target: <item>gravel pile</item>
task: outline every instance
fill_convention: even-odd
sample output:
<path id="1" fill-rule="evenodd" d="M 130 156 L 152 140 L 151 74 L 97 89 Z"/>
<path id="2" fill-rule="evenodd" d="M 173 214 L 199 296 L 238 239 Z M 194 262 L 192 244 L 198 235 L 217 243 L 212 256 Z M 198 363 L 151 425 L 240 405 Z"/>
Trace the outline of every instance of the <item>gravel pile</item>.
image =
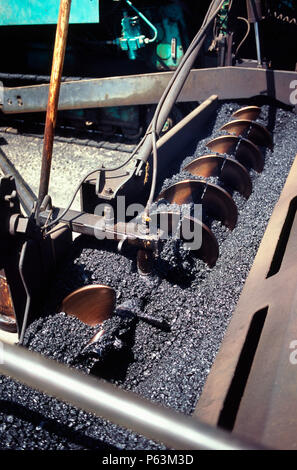
<path id="1" fill-rule="evenodd" d="M 231 232 L 216 221 L 212 221 L 212 228 L 219 241 L 220 255 L 216 265 L 213 269 L 167 242 L 151 277 L 142 277 L 138 274 L 134 255 L 130 253 L 119 254 L 108 243 L 82 237 L 77 239 L 71 256 L 60 271 L 51 289 L 44 316 L 32 324 L 27 330 L 25 341 L 26 347 L 110 381 L 127 390 L 131 390 L 149 399 L 188 414 L 193 412 L 237 302 L 275 204 L 278 199 L 297 151 L 297 116 L 287 111 L 264 105 L 260 121 L 272 131 L 275 145 L 273 150 L 261 149 L 265 155 L 265 166 L 262 174 L 251 172 L 253 187 L 252 195 L 247 201 L 236 192 L 233 196 L 239 211 L 237 227 Z M 32 390 L 4 377 L 0 377 L 0 447 L 18 449 L 158 449 L 162 446 Z M 158 327 L 140 319 L 116 316 L 107 321 L 105 341 L 89 354 L 86 345 L 94 333 L 93 329 L 59 311 L 58 305 L 64 296 L 78 287 L 89 284 L 107 284 L 116 290 L 117 306 L 132 300 L 144 314 L 166 322 L 169 328 Z M 204 145 L 210 138 L 219 135 L 218 129 L 229 120 L 232 113 L 241 106 L 234 103 L 225 103 L 219 109 L 216 119 L 204 140 L 199 142 L 194 155 L 186 157 L 181 168 L 196 156 L 209 153 Z M 186 175 L 179 174 L 164 182 L 163 189 Z"/>

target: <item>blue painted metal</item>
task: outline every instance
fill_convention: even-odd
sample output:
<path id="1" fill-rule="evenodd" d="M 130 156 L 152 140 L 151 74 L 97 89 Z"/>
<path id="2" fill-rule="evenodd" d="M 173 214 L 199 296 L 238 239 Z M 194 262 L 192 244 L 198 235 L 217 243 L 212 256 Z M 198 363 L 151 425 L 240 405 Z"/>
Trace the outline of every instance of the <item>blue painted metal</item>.
<path id="1" fill-rule="evenodd" d="M 32 25 L 53 24 L 57 24 L 60 0 L 0 0 L 0 26 L 21 25 Z M 72 0 L 70 19 L 70 23 L 95 23 L 99 22 L 99 0 Z"/>
<path id="2" fill-rule="evenodd" d="M 278 3 L 278 7 L 282 7 L 283 6 L 288 7 L 292 9 L 293 9 L 293 0 L 283 0 L 279 2 Z"/>

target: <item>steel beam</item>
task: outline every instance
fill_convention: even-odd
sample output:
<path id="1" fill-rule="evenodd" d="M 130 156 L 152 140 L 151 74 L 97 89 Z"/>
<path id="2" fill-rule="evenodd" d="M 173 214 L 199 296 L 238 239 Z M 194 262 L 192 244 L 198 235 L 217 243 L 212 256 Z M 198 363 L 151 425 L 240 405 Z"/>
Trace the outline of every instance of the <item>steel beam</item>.
<path id="1" fill-rule="evenodd" d="M 287 105 L 294 105 L 290 100 L 292 93 L 292 84 L 297 78 L 297 72 L 268 70 L 244 67 L 220 67 L 216 68 L 192 70 L 178 98 L 179 102 L 192 101 L 203 101 L 213 94 L 217 94 L 220 100 L 237 99 L 247 99 L 258 95 L 271 97 Z M 91 108 L 116 106 L 139 105 L 158 103 L 161 96 L 174 72 L 158 73 L 63 82 L 61 86 L 59 105 L 60 110 Z M 15 113 L 38 112 L 46 110 L 49 85 L 34 85 L 14 88 L 4 88 L 2 111 L 6 113 Z"/>

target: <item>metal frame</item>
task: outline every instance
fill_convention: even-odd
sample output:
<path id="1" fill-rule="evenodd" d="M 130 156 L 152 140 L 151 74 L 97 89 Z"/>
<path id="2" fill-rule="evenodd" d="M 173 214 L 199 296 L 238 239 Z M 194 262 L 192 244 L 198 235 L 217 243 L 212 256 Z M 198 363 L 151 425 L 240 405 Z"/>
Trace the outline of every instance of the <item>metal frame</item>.
<path id="1" fill-rule="evenodd" d="M 178 98 L 177 102 L 203 101 L 213 94 L 217 94 L 220 100 L 237 99 L 248 99 L 259 95 L 269 97 L 288 105 L 293 105 L 289 99 L 292 92 L 291 83 L 297 79 L 297 72 L 273 70 L 261 68 L 239 67 L 231 66 L 205 69 L 196 69 L 192 70 Z M 117 77 L 72 81 L 63 82 L 61 86 L 59 104 L 59 110 L 120 106 L 143 105 L 158 103 L 162 94 L 173 75 L 173 72 L 156 73 Z M 4 88 L 3 95 L 2 112 L 7 113 L 22 113 L 46 111 L 49 86 L 44 84 L 11 88 Z"/>

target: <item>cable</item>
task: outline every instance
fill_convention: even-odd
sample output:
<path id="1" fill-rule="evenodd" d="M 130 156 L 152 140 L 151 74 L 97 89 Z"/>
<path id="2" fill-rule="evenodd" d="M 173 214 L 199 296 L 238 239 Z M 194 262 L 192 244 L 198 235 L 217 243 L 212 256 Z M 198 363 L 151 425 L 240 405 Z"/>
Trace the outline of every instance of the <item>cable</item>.
<path id="1" fill-rule="evenodd" d="M 238 46 L 235 52 L 235 56 L 237 56 L 239 50 L 247 38 L 250 32 L 250 24 L 248 20 L 246 18 L 242 17 L 237 17 L 237 19 L 239 19 L 244 20 L 247 24 L 247 31 L 245 35 Z"/>
<path id="2" fill-rule="evenodd" d="M 150 126 L 157 126 L 157 120 L 160 115 L 161 107 L 163 106 L 164 102 L 178 77 L 182 70 L 184 65 L 196 48 L 199 44 L 199 42 L 204 34 L 205 34 L 206 30 L 210 23 L 214 18 L 224 2 L 222 0 L 214 13 L 208 21 L 208 17 L 205 18 L 201 28 L 193 40 L 182 59 L 174 75 L 167 86 L 161 98 L 157 107 L 153 118 L 151 122 Z M 212 5 L 210 5 L 208 15 L 211 10 Z M 213 0 L 212 4 L 216 3 Z M 156 127 L 156 133 L 158 130 Z"/>
<path id="3" fill-rule="evenodd" d="M 209 26 L 221 8 L 225 0 L 220 1 L 220 2 L 213 0 L 210 5 L 201 27 L 200 29 L 192 41 L 181 61 L 172 78 L 166 88 L 160 100 L 148 129 L 149 133 L 151 133 L 151 142 L 153 157 L 153 170 L 150 195 L 149 196 L 144 213 L 145 217 L 148 215 L 150 207 L 154 198 L 157 176 L 157 157 L 156 136 L 158 132 L 158 121 L 165 101 L 182 71 L 184 70 L 184 66 L 189 60 L 190 66 L 182 78 L 182 84 L 176 95 L 175 100 L 179 94 L 184 83 L 187 77 L 191 67 L 204 41 L 204 36 Z M 195 52 L 194 57 L 191 55 Z"/>
<path id="4" fill-rule="evenodd" d="M 144 215 L 145 219 L 148 216 L 149 210 L 154 198 L 157 176 L 157 149 L 156 145 L 157 123 L 162 107 L 180 72 L 197 47 L 197 50 L 194 59 L 198 53 L 203 43 L 204 39 L 202 41 L 201 38 L 205 33 L 208 27 L 217 14 L 224 2 L 221 1 L 212 15 L 208 18 L 214 6 L 217 2 L 213 1 L 210 6 L 203 23 L 202 26 L 196 35 L 186 52 L 174 75 L 165 90 L 159 102 L 152 120 L 149 127 L 149 131 L 151 129 L 152 148 L 153 158 L 153 171 L 150 194 L 145 207 Z M 183 83 L 187 77 L 188 74 L 185 75 Z"/>
<path id="5" fill-rule="evenodd" d="M 150 207 L 153 202 L 154 198 L 155 191 L 157 179 L 157 160 L 158 162 L 157 153 L 157 145 L 156 132 L 154 128 L 152 131 L 152 135 L 153 165 L 152 179 L 150 192 L 146 205 L 144 213 L 144 218 L 148 217 Z"/>
<path id="6" fill-rule="evenodd" d="M 20 275 L 26 295 L 26 300 L 25 309 L 24 313 L 22 326 L 20 334 L 19 345 L 22 345 L 27 326 L 28 318 L 31 305 L 31 297 L 28 286 L 26 282 L 23 270 L 24 259 L 28 243 L 26 241 L 22 248 L 19 263 L 19 271 Z"/>

